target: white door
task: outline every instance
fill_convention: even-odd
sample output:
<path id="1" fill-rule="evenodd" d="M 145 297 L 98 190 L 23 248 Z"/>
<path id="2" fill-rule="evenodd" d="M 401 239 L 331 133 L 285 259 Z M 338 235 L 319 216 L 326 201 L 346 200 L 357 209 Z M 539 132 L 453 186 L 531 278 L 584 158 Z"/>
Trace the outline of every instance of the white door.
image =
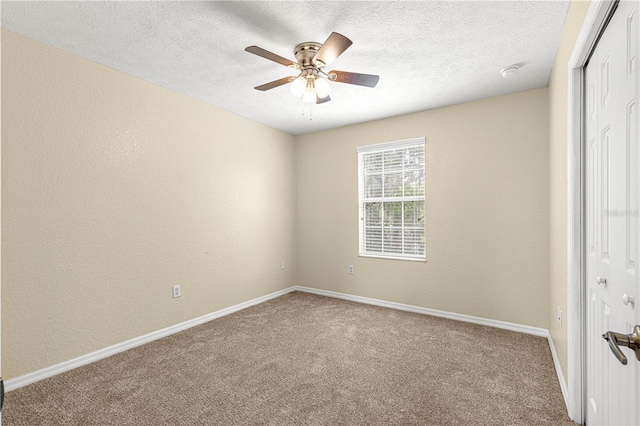
<path id="1" fill-rule="evenodd" d="M 0 322 L 0 383 L 2 383 L 2 389 L 0 389 L 0 398 L 2 398 L 2 402 L 0 404 L 2 404 L 4 399 L 4 385 L 1 381 L 1 364 L 2 366 L 1 359 L 1 319 Z M 2 420 L 1 405 L 0 408 L 0 426 L 2 425 Z M 1 318 L 1 295 L 0 297 L 0 320 Z M 0 166 L 0 187 L 1 189 L 1 175 L 2 175 Z M 2 256 L 1 244 L 0 245 L 0 260 Z M 0 241 L 2 240 L 1 235 L 1 225 L 0 228 Z M 2 276 L 1 271 L 1 261 L 0 264 L 0 277 Z M 1 278 L 0 280 L 0 296 L 1 294 Z M 0 159 L 1 157 L 1 143 L 0 145 Z M 0 189 L 0 199 L 1 201 L 1 191 Z M 1 212 L 1 204 L 0 200 L 0 212 Z M 1 214 L 0 215 L 0 224 L 1 222 Z M 0 82 L 1 87 L 1 81 Z M 1 128 L 1 122 L 0 125 Z M 1 80 L 1 75 L 0 79 Z M 1 160 L 0 163 L 1 165 Z"/>
<path id="2" fill-rule="evenodd" d="M 588 425 L 640 425 L 640 362 L 633 349 L 624 346 L 624 335 L 632 335 L 635 324 L 640 324 L 640 261 L 638 257 L 640 236 L 639 219 L 640 177 L 639 130 L 640 114 L 639 79 L 640 57 L 638 47 L 640 21 L 638 1 L 621 1 L 597 45 L 585 69 L 586 211 L 586 221 L 587 339 L 587 401 L 586 420 Z M 609 331 L 617 332 L 618 356 L 614 353 L 615 343 L 611 338 L 613 347 L 602 336 Z M 640 345 L 637 353 L 640 358 Z"/>
<path id="3" fill-rule="evenodd" d="M 0 398 L 2 398 L 2 404 L 4 400 L 4 385 L 1 381 L 1 364 L 2 366 L 1 359 L 1 278 L 0 280 L 0 383 L 2 383 L 2 389 L 0 389 Z M 2 425 L 2 419 L 1 406 L 0 409 L 0 426 Z M 2 175 L 0 166 L 0 187 L 1 189 L 1 175 Z M 2 256 L 1 244 L 0 245 L 0 260 Z M 0 241 L 2 240 L 1 235 L 1 225 L 0 228 Z M 0 264 L 0 277 L 2 276 L 1 271 L 1 261 Z M 0 145 L 0 159 L 1 157 L 1 143 Z M 0 199 L 1 201 L 1 191 L 0 189 Z M 1 204 L 0 200 L 0 212 L 1 212 Z M 1 222 L 1 214 L 0 215 L 0 224 Z M 1 128 L 1 121 L 0 126 Z M 0 82 L 1 87 L 1 81 Z M 1 75 L 0 79 L 1 80 Z M 1 165 L 1 160 L 0 163 Z"/>

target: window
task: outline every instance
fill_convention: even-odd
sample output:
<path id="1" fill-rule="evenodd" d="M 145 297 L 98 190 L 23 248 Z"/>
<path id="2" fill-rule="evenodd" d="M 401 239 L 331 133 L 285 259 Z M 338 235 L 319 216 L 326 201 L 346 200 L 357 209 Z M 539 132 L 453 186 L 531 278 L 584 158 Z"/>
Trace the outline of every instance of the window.
<path id="1" fill-rule="evenodd" d="M 360 242 L 360 255 L 376 257 L 415 260 L 425 260 L 425 138 L 417 138 L 408 140 L 358 147 L 359 206 L 360 220 L 359 238 Z"/>

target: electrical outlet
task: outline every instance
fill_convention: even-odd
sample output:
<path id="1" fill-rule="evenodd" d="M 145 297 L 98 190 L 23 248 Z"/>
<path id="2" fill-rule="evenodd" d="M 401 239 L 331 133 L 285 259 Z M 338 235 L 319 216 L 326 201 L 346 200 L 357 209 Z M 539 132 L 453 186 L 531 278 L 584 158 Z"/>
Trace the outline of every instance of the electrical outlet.
<path id="1" fill-rule="evenodd" d="M 354 266 L 352 265 L 348 265 L 348 273 L 352 275 L 354 274 Z"/>
<path id="2" fill-rule="evenodd" d="M 179 285 L 175 285 L 173 286 L 172 287 L 172 297 L 175 298 L 181 297 L 181 286 Z"/>
<path id="3" fill-rule="evenodd" d="M 286 261 L 282 260 L 280 265 L 280 269 L 283 270 L 285 269 L 285 262 Z"/>
<path id="4" fill-rule="evenodd" d="M 562 311 L 560 307 L 558 305 L 557 310 L 557 316 L 558 326 L 559 324 L 561 328 L 562 326 Z"/>

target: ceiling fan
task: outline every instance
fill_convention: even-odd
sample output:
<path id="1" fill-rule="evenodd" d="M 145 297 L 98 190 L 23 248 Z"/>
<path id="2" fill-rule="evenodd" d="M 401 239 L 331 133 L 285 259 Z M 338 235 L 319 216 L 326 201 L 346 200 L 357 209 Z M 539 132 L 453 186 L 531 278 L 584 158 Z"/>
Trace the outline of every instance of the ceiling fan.
<path id="1" fill-rule="evenodd" d="M 265 91 L 291 82 L 290 90 L 295 96 L 302 97 L 304 102 L 321 104 L 330 100 L 331 87 L 327 81 L 351 84 L 369 87 L 375 87 L 379 79 L 378 75 L 363 74 L 336 70 L 326 72 L 322 69 L 331 63 L 345 51 L 353 43 L 350 39 L 336 32 L 332 32 L 324 44 L 313 42 L 306 42 L 298 44 L 294 49 L 295 62 L 256 46 L 250 46 L 245 49 L 246 51 L 286 66 L 301 71 L 297 76 L 289 76 L 255 87 L 256 90 Z"/>

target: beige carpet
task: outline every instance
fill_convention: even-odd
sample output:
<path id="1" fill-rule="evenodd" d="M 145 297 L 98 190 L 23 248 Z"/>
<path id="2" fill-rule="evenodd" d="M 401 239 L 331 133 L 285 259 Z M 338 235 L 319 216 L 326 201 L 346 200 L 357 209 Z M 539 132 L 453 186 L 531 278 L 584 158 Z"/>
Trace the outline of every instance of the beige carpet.
<path id="1" fill-rule="evenodd" d="M 572 425 L 568 419 L 546 339 L 497 329 L 295 292 L 143 346 L 8 393 L 2 419 L 4 425 L 363 425 Z"/>

